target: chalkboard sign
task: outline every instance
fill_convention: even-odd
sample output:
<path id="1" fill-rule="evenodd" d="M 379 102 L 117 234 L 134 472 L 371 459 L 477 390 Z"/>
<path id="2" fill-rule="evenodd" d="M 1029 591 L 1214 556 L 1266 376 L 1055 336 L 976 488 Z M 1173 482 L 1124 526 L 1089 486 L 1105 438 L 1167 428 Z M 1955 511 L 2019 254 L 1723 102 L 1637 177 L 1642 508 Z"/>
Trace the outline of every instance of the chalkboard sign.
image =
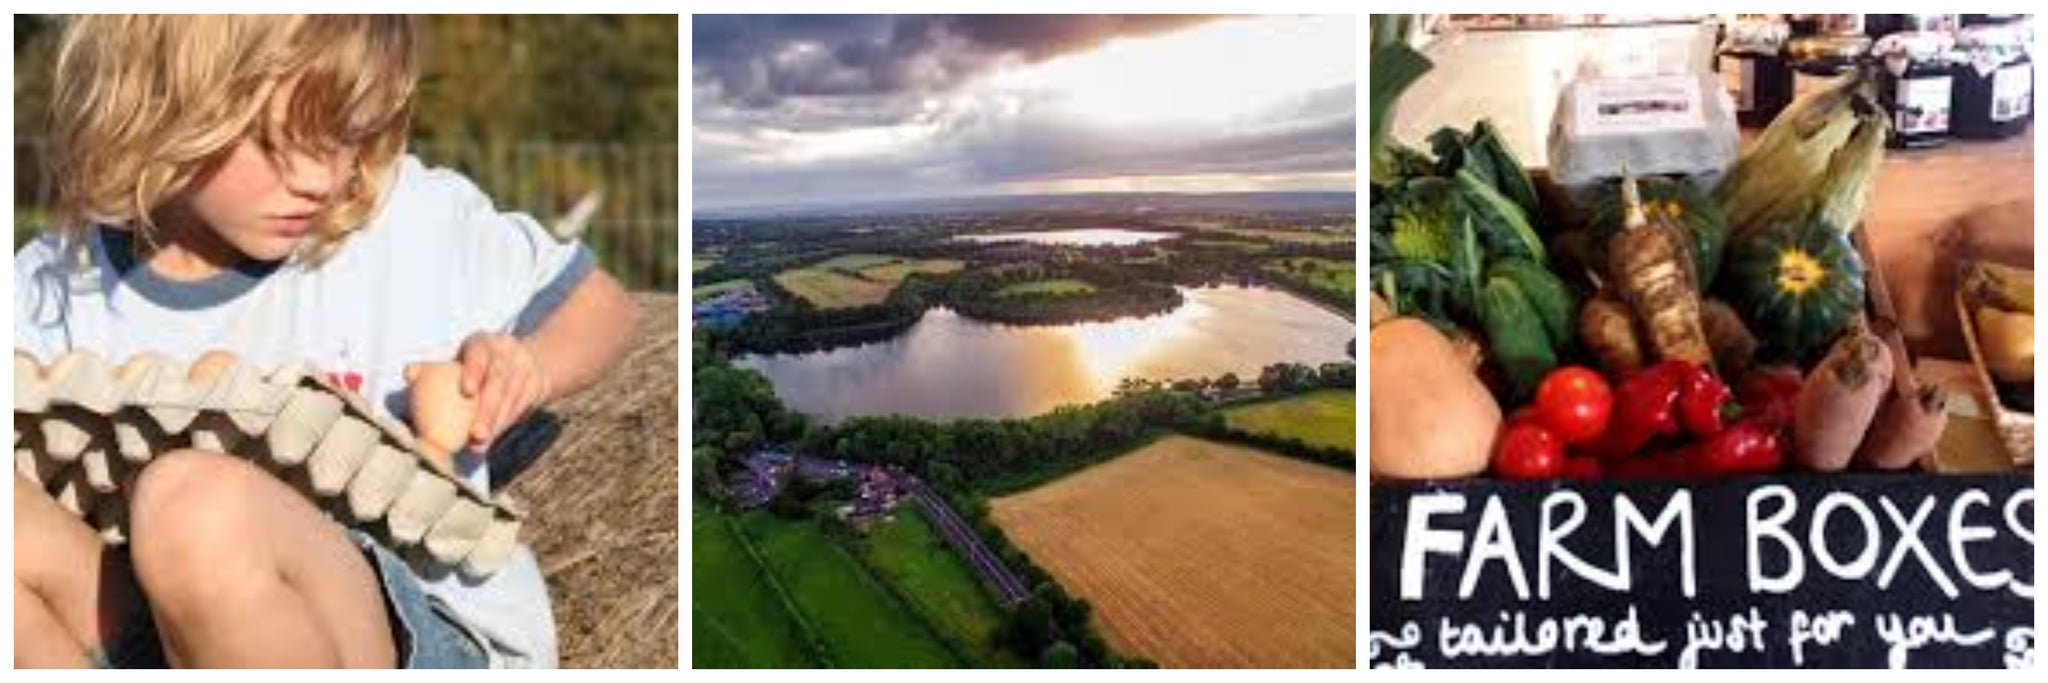
<path id="1" fill-rule="evenodd" d="M 1690 483 L 1480 481 L 1371 487 L 1368 666 L 1377 667 L 2031 667 L 2033 654 L 2034 490 L 2030 476 L 1841 475 L 1754 478 Z"/>

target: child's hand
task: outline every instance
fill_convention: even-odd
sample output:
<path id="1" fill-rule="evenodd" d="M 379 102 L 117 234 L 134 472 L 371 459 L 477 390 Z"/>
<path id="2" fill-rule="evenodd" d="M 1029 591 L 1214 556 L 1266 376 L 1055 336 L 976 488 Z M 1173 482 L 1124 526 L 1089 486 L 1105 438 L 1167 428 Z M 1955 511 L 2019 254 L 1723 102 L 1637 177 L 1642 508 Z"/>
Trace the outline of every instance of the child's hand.
<path id="1" fill-rule="evenodd" d="M 460 348 L 458 359 L 462 366 L 462 390 L 464 395 L 478 399 L 476 415 L 469 434 L 470 448 L 478 453 L 486 452 L 503 430 L 525 418 L 549 396 L 549 381 L 527 343 L 511 335 L 480 332 L 467 337 Z"/>

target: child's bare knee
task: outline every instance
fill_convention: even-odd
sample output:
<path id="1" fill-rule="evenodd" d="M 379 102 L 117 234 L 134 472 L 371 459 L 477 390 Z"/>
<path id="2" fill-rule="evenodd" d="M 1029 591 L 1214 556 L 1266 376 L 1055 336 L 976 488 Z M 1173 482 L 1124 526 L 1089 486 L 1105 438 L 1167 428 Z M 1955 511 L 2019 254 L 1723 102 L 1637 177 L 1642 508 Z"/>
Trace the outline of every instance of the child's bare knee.
<path id="1" fill-rule="evenodd" d="M 139 526 L 145 517 L 169 518 L 219 501 L 222 490 L 237 486 L 248 465 L 230 456 L 196 449 L 181 449 L 165 454 L 150 462 L 134 479 L 130 501 L 130 513 Z"/>
<path id="2" fill-rule="evenodd" d="M 130 502 L 130 550 L 138 576 L 154 595 L 159 587 L 217 583 L 204 580 L 207 574 L 223 566 L 223 561 L 246 552 L 250 539 L 243 501 L 249 476 L 261 476 L 245 463 L 218 453 L 188 450 L 175 452 L 151 462 L 137 477 Z"/>
<path id="3" fill-rule="evenodd" d="M 17 476 L 15 480 L 15 489 L 13 530 L 15 547 L 15 574 L 16 578 L 45 576 L 50 571 L 74 572 L 79 564 L 90 560 L 90 551 L 98 548 L 98 541 L 84 523 L 58 506 L 53 498 L 34 483 Z"/>
<path id="4" fill-rule="evenodd" d="M 14 479 L 14 513 L 18 524 L 24 512 L 25 507 L 29 507 L 36 496 L 42 496 L 46 495 L 41 488 L 17 473 Z"/>

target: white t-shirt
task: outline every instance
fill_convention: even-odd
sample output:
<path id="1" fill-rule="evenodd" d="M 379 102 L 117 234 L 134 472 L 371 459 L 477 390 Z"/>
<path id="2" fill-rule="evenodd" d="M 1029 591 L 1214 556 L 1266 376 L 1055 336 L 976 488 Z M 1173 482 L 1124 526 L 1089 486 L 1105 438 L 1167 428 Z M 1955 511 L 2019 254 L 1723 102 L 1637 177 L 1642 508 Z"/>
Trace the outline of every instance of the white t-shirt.
<path id="1" fill-rule="evenodd" d="M 364 229 L 351 236 L 326 264 L 310 268 L 296 262 L 249 265 L 199 282 L 173 282 L 134 262 L 124 230 L 94 228 L 83 241 L 47 232 L 18 251 L 15 258 L 15 344 L 47 362 L 72 349 L 89 350 L 115 363 L 146 350 L 187 362 L 212 349 L 230 350 L 243 362 L 267 369 L 298 361 L 357 388 L 388 416 L 401 419 L 408 414 L 402 370 L 411 362 L 453 360 L 463 339 L 479 331 L 525 334 L 533 330 L 595 266 L 591 252 L 578 242 L 562 242 L 525 213 L 501 213 L 470 180 L 448 169 L 428 169 L 409 155 L 401 160 L 392 191 Z M 425 576 L 427 594 L 440 598 L 477 635 L 489 639 L 494 666 L 554 666 L 557 654 L 554 624 L 545 585 L 530 550 L 522 547 L 511 564 L 486 580 L 471 582 L 452 572 Z M 490 476 L 484 459 L 465 452 L 457 457 L 457 471 L 485 490 Z"/>

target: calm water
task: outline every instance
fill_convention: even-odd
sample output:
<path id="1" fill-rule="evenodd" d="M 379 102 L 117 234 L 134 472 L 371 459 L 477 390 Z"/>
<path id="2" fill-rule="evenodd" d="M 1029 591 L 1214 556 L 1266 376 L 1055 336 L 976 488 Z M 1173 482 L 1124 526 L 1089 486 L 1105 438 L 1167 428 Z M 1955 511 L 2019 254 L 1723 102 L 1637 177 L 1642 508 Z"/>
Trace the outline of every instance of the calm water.
<path id="1" fill-rule="evenodd" d="M 1264 288 L 1208 287 L 1183 290 L 1187 303 L 1168 314 L 1103 323 L 1024 327 L 978 322 L 942 308 L 931 309 L 905 333 L 885 342 L 821 352 L 740 357 L 736 363 L 765 373 L 786 405 L 831 423 L 853 415 L 902 413 L 937 418 L 970 416 L 1011 417 L 1040 414 L 1062 404 L 1095 402 L 1109 396 L 1122 378 L 1131 376 L 1166 380 L 1236 373 L 1245 381 L 1254 381 L 1263 366 L 1282 361 L 1315 364 L 1348 360 L 1343 349 L 1357 333 L 1352 321 L 1284 293 Z"/>
<path id="2" fill-rule="evenodd" d="M 984 243 L 1003 242 L 1025 242 L 1049 245 L 1091 246 L 1125 246 L 1169 239 L 1178 236 L 1174 233 L 1140 231 L 1121 229 L 1071 229 L 1066 230 L 993 233 L 962 235 L 955 239 Z"/>

